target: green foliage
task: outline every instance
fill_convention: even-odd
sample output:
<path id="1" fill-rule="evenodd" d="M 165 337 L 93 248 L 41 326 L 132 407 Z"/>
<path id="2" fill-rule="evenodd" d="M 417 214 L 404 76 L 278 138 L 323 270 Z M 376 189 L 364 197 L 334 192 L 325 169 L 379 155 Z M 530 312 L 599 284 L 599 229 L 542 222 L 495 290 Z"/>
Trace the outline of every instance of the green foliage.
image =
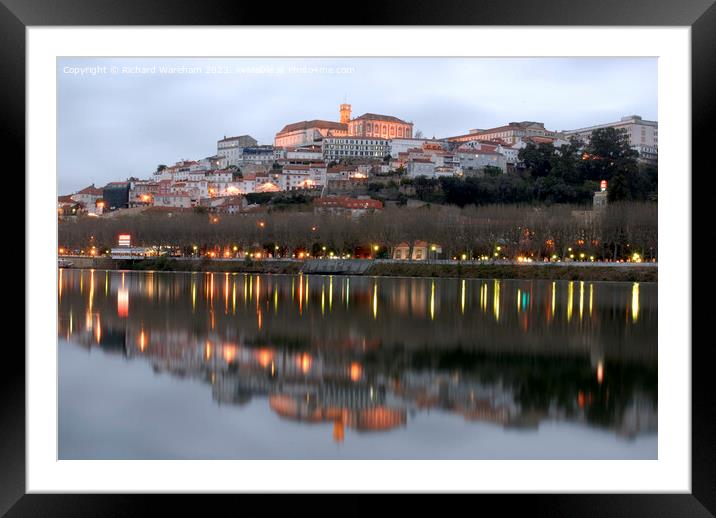
<path id="1" fill-rule="evenodd" d="M 274 193 L 248 193 L 245 197 L 249 204 L 261 204 L 259 205 L 267 204 L 274 197 Z"/>
<path id="2" fill-rule="evenodd" d="M 417 198 L 423 201 L 436 202 L 442 201 L 442 197 L 439 191 L 440 183 L 437 179 L 433 179 L 422 176 L 419 176 L 413 180 L 413 185 L 414 185 Z"/>
<path id="3" fill-rule="evenodd" d="M 497 176 L 486 176 L 482 178 L 470 177 L 465 179 L 453 178 L 441 178 L 440 182 L 444 195 L 445 202 L 462 207 L 472 204 L 477 205 L 483 205 L 497 203 L 523 203 L 532 201 L 532 193 L 529 183 L 517 175 L 507 175 L 501 174 Z"/>
<path id="4" fill-rule="evenodd" d="M 489 166 L 489 165 L 484 167 L 483 171 L 485 176 L 494 177 L 496 177 L 502 175 L 503 173 L 502 169 L 498 167 L 494 166 Z"/>
<path id="5" fill-rule="evenodd" d="M 519 153 L 518 157 L 522 161 L 532 185 L 534 201 L 549 203 L 583 203 L 589 201 L 598 187 L 599 181 L 606 179 L 609 183 L 609 201 L 633 200 L 644 201 L 657 199 L 657 170 L 655 166 L 639 166 L 637 161 L 638 153 L 630 147 L 629 138 L 625 131 L 612 128 L 602 128 L 592 132 L 589 144 L 585 146 L 574 138 L 569 144 L 556 148 L 549 144 L 539 144 L 529 143 Z"/>

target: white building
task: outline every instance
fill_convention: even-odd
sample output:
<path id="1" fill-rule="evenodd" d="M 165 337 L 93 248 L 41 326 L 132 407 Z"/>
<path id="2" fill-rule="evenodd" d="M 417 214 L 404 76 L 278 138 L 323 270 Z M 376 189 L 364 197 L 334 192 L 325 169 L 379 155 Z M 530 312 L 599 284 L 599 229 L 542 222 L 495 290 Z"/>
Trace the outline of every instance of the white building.
<path id="1" fill-rule="evenodd" d="M 226 159 L 227 166 L 232 165 L 238 165 L 242 158 L 243 152 L 243 148 L 255 146 L 258 144 L 256 140 L 249 135 L 240 135 L 242 136 L 229 137 L 225 137 L 217 142 L 217 155 L 222 156 Z"/>
<path id="2" fill-rule="evenodd" d="M 658 122 L 645 120 L 637 115 L 622 117 L 620 121 L 571 130 L 562 132 L 566 138 L 574 136 L 588 145 L 593 131 L 597 129 L 608 128 L 610 127 L 624 131 L 629 139 L 630 146 L 640 153 L 640 160 L 647 162 L 656 162 L 658 157 Z"/>
<path id="3" fill-rule="evenodd" d="M 217 169 L 223 169 L 229 166 L 227 158 L 221 155 L 215 155 L 199 160 L 199 165 L 203 167 L 208 170 Z"/>
<path id="4" fill-rule="evenodd" d="M 401 153 L 405 153 L 413 149 L 422 148 L 427 143 L 437 143 L 446 148 L 445 142 L 432 139 L 408 138 L 394 138 L 389 141 L 389 153 L 392 158 L 396 158 Z"/>
<path id="5" fill-rule="evenodd" d="M 241 156 L 236 165 L 240 166 L 247 165 L 270 165 L 277 160 L 277 156 L 275 148 L 272 146 L 252 146 L 243 148 Z"/>
<path id="6" fill-rule="evenodd" d="M 322 142 L 322 149 L 324 161 L 338 161 L 351 158 L 370 159 L 383 159 L 389 152 L 389 141 L 381 138 L 355 137 L 325 137 Z"/>
<path id="7" fill-rule="evenodd" d="M 321 146 L 313 145 L 315 146 L 308 146 L 297 148 L 289 148 L 285 149 L 284 158 L 290 163 L 308 163 L 321 161 L 323 158 L 323 154 Z"/>
<path id="8" fill-rule="evenodd" d="M 409 178 L 416 178 L 422 176 L 432 178 L 435 176 L 435 164 L 430 159 L 424 158 L 411 158 L 405 163 L 406 173 Z"/>
<path id="9" fill-rule="evenodd" d="M 70 196 L 73 201 L 79 202 L 83 204 L 87 207 L 93 207 L 98 199 L 101 199 L 103 195 L 103 190 L 94 186 L 94 184 L 92 184 L 85 188 Z"/>
<path id="10" fill-rule="evenodd" d="M 299 189 L 307 189 L 319 187 L 326 185 L 327 179 L 327 166 L 321 163 L 306 165 L 289 165 L 285 166 L 278 178 L 279 182 L 279 186 L 282 191 L 287 191 Z"/>
<path id="11" fill-rule="evenodd" d="M 189 193 L 183 192 L 177 192 L 173 193 L 163 193 L 155 195 L 153 202 L 154 206 L 161 207 L 186 208 L 191 208 L 193 205 L 193 201 Z"/>
<path id="12" fill-rule="evenodd" d="M 507 162 L 504 155 L 496 151 L 477 149 L 469 149 L 461 148 L 456 154 L 461 168 L 464 174 L 469 174 L 469 171 L 481 171 L 488 166 L 495 167 L 501 169 L 503 173 L 506 172 L 506 166 Z"/>

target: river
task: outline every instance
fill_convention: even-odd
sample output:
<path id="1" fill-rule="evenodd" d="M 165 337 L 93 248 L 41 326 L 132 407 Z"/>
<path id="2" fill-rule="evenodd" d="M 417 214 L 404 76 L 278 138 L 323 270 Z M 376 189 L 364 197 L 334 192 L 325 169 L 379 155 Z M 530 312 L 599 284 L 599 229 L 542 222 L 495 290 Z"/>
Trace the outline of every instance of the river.
<path id="1" fill-rule="evenodd" d="M 58 285 L 59 458 L 73 459 L 656 459 L 657 453 L 657 283 L 638 283 L 385 278 L 339 276 L 137 272 L 60 269 Z"/>

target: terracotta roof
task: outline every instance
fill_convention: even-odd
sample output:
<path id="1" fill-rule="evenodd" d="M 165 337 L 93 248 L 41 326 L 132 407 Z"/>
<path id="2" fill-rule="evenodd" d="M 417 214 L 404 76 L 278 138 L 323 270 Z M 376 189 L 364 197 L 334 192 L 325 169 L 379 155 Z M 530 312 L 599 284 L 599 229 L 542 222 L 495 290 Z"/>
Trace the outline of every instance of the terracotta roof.
<path id="1" fill-rule="evenodd" d="M 346 131 L 348 130 L 347 124 L 337 122 L 321 120 L 311 120 L 309 121 L 304 121 L 286 125 L 278 134 L 301 130 L 305 130 L 311 128 L 334 129 Z"/>
<path id="2" fill-rule="evenodd" d="M 101 196 L 103 192 L 102 189 L 96 188 L 93 184 L 77 192 L 76 194 L 83 194 L 96 195 Z"/>
<path id="3" fill-rule="evenodd" d="M 366 113 L 352 120 L 377 120 L 382 121 L 399 123 L 409 125 L 413 124 L 405 121 L 396 117 L 371 113 Z"/>
<path id="4" fill-rule="evenodd" d="M 238 140 L 244 138 L 249 138 L 255 141 L 255 139 L 249 135 L 242 135 L 240 136 L 226 137 L 218 141 L 219 142 L 231 141 Z M 213 157 L 208 157 L 211 158 Z"/>

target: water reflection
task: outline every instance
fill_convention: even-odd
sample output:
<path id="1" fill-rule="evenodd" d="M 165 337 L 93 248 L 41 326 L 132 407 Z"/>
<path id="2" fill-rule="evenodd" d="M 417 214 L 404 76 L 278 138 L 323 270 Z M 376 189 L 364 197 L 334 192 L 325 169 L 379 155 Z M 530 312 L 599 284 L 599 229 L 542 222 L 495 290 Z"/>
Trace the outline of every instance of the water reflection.
<path id="1" fill-rule="evenodd" d="M 252 401 L 262 401 L 279 420 L 331 426 L 326 442 L 349 443 L 353 433 L 398 430 L 422 433 L 415 417 L 430 411 L 458 416 L 468 423 L 491 423 L 505 429 L 536 430 L 544 423 L 570 423 L 608 431 L 616 440 L 657 432 L 656 370 L 657 286 L 650 284 L 484 280 L 388 279 L 334 276 L 266 276 L 245 274 L 104 272 L 61 269 L 58 281 L 59 309 L 58 335 L 72 344 L 151 364 L 154 370 L 205 383 L 215 403 L 243 407 Z M 145 387 L 127 387 L 141 405 Z M 104 276 L 105 291 L 95 289 L 97 277 Z M 341 303 L 333 305 L 334 291 Z"/>

